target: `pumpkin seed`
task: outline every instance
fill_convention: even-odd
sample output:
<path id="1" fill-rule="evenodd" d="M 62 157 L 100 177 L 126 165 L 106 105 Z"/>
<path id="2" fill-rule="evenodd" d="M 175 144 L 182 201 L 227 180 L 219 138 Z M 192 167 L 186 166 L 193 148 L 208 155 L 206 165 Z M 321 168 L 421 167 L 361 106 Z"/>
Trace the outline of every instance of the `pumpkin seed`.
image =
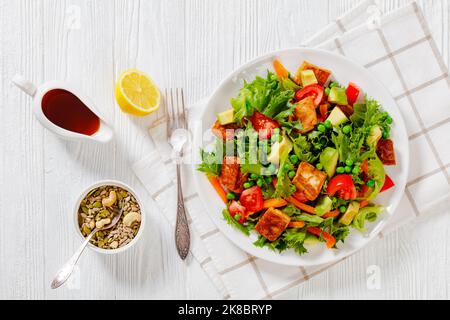
<path id="1" fill-rule="evenodd" d="M 95 202 L 91 205 L 95 208 L 99 208 L 103 206 L 102 205 L 101 202 L 97 201 Z"/>
<path id="2" fill-rule="evenodd" d="M 86 214 L 90 213 L 89 212 L 89 209 L 85 206 L 81 206 L 82 211 Z"/>

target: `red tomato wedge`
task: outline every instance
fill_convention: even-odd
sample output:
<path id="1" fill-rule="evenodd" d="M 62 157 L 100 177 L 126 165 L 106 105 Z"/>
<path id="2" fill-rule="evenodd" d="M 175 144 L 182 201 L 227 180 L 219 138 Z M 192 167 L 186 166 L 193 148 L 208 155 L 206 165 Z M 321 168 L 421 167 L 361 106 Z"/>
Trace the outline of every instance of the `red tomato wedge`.
<path id="1" fill-rule="evenodd" d="M 324 94 L 324 90 L 322 86 L 317 84 L 313 84 L 305 87 L 296 92 L 295 97 L 295 98 L 297 102 L 302 100 L 310 96 L 314 98 L 314 103 L 315 107 L 318 107 L 322 100 Z"/>
<path id="2" fill-rule="evenodd" d="M 240 219 L 236 221 L 238 221 L 240 223 L 241 223 L 245 222 L 247 217 L 246 212 L 247 212 L 245 207 L 237 202 L 238 201 L 233 200 L 230 204 L 228 209 L 231 216 L 235 219 L 235 217 L 238 213 L 240 215 Z"/>
<path id="3" fill-rule="evenodd" d="M 271 118 L 267 117 L 261 113 L 256 111 L 253 115 L 251 119 L 252 124 L 255 130 L 258 131 L 260 139 L 268 139 L 272 136 L 273 130 L 280 127 L 279 123 Z"/>
<path id="4" fill-rule="evenodd" d="M 239 199 L 242 205 L 250 212 L 257 212 L 263 209 L 264 205 L 264 201 L 262 191 L 260 187 L 258 186 L 254 186 L 250 188 L 243 191 Z"/>
<path id="5" fill-rule="evenodd" d="M 319 109 L 320 114 L 321 122 L 325 121 L 326 118 L 327 120 L 328 108 L 328 103 L 321 103 Z"/>
<path id="6" fill-rule="evenodd" d="M 328 184 L 327 189 L 327 195 L 333 196 L 337 193 L 340 198 L 346 200 L 351 200 L 356 199 L 357 195 L 357 191 L 352 179 L 351 175 L 345 174 L 340 174 L 332 178 Z"/>
<path id="7" fill-rule="evenodd" d="M 349 83 L 348 88 L 347 86 L 346 92 L 349 104 L 352 105 L 356 102 L 359 96 L 360 92 L 360 88 L 356 85 L 353 83 Z"/>
<path id="8" fill-rule="evenodd" d="M 383 186 L 380 191 L 381 192 L 388 190 L 393 187 L 395 186 L 395 185 L 392 179 L 387 175 L 385 177 L 385 182 Z"/>
<path id="9" fill-rule="evenodd" d="M 336 242 L 336 239 L 330 234 L 325 231 L 324 231 L 317 227 L 310 227 L 306 230 L 310 233 L 317 236 L 318 237 L 322 236 L 323 240 L 325 240 L 326 244 L 328 248 L 333 248 Z"/>

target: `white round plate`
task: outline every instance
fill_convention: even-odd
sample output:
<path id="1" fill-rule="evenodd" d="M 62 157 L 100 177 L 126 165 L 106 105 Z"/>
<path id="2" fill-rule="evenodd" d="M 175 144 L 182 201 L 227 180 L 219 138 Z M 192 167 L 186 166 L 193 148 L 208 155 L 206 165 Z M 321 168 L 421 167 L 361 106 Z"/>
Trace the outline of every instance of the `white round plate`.
<path id="1" fill-rule="evenodd" d="M 296 71 L 300 64 L 305 60 L 332 71 L 332 77 L 338 82 L 346 85 L 350 82 L 356 83 L 368 96 L 378 100 L 385 110 L 389 112 L 394 121 L 391 133 L 391 137 L 394 142 L 397 165 L 386 167 L 386 171 L 396 184 L 394 188 L 379 195 L 375 202 L 385 207 L 385 211 L 381 214 L 376 222 L 368 224 L 367 233 L 363 234 L 351 228 L 350 235 L 345 239 L 345 243 L 341 242 L 337 244 L 338 249 L 327 249 L 324 244 L 319 244 L 313 247 L 308 247 L 308 253 L 300 255 L 291 250 L 280 253 L 264 248 L 255 247 L 253 243 L 257 237 L 256 232 L 249 237 L 226 223 L 222 216 L 222 211 L 225 206 L 208 181 L 204 174 L 196 170 L 198 160 L 198 156 L 194 162 L 193 168 L 197 191 L 214 223 L 226 237 L 243 250 L 252 255 L 275 263 L 294 266 L 309 266 L 325 264 L 335 262 L 348 256 L 365 246 L 384 228 L 388 220 L 394 213 L 403 195 L 409 168 L 409 153 L 408 140 L 403 119 L 394 100 L 387 89 L 374 77 L 370 71 L 341 56 L 321 50 L 302 48 L 297 48 L 273 52 L 246 63 L 228 76 L 212 94 L 200 118 L 200 123 L 195 127 L 193 149 L 194 155 L 199 154 L 198 150 L 202 145 L 202 136 L 205 131 L 210 129 L 215 122 L 217 113 L 230 108 L 230 98 L 235 97 L 242 86 L 243 80 L 252 81 L 256 75 L 265 76 L 267 70 L 273 71 L 272 62 L 276 57 L 292 72 Z"/>

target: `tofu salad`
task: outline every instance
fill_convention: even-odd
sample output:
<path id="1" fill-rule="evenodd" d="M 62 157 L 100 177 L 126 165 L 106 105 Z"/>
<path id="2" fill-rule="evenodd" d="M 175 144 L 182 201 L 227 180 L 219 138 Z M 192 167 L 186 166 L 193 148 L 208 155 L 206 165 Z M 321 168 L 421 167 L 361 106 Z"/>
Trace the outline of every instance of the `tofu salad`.
<path id="1" fill-rule="evenodd" d="M 265 77 L 257 77 L 250 83 L 245 82 L 236 97 L 231 99 L 231 108 L 219 114 L 211 130 L 217 138 L 213 147 L 200 150 L 202 162 L 197 169 L 204 172 L 226 206 L 222 213 L 226 221 L 247 235 L 255 231 L 259 236 L 253 245 L 279 251 L 293 249 L 299 254 L 306 254 L 308 245 L 323 243 L 330 249 L 335 248 L 347 237 L 351 227 L 365 233 L 367 222 L 374 222 L 384 209 L 372 202 L 379 193 L 394 187 L 394 182 L 386 175 L 384 166 L 396 164 L 393 142 L 390 138 L 390 130 L 393 120 L 382 108 L 378 102 L 364 95 L 355 83 L 343 84 L 333 81 L 332 72 L 304 61 L 295 74 L 291 75 L 279 60 L 273 60 L 273 71 L 268 71 Z"/>

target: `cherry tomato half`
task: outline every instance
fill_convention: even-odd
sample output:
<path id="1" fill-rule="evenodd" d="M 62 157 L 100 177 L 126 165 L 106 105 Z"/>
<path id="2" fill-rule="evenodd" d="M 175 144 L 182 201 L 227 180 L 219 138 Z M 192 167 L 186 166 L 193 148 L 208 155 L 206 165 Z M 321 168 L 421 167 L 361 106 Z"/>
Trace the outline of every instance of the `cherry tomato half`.
<path id="1" fill-rule="evenodd" d="M 345 200 L 349 200 L 356 199 L 357 195 L 357 191 L 352 179 L 351 175 L 345 174 L 340 174 L 332 178 L 328 184 L 327 189 L 327 195 L 333 196 L 337 193 L 338 197 Z"/>
<path id="2" fill-rule="evenodd" d="M 346 92 L 349 104 L 352 105 L 356 102 L 360 93 L 360 88 L 356 85 L 353 83 L 349 83 L 348 88 L 347 86 Z"/>
<path id="3" fill-rule="evenodd" d="M 238 201 L 233 200 L 230 204 L 228 209 L 231 216 L 235 219 L 235 217 L 238 213 L 240 216 L 240 220 L 239 218 L 238 222 L 241 223 L 245 222 L 247 217 L 246 212 L 246 208 L 242 205 L 237 202 Z"/>
<path id="4" fill-rule="evenodd" d="M 314 104 L 316 108 L 321 102 L 324 95 L 324 90 L 322 86 L 317 84 L 313 84 L 305 87 L 296 92 L 295 97 L 295 98 L 297 102 L 302 100 L 310 96 L 314 98 Z"/>
<path id="5" fill-rule="evenodd" d="M 264 203 L 264 201 L 262 191 L 260 187 L 258 186 L 254 186 L 250 188 L 243 191 L 239 199 L 241 203 L 249 212 L 253 212 L 254 213 L 259 211 L 263 209 Z"/>
<path id="6" fill-rule="evenodd" d="M 261 113 L 256 111 L 253 115 L 251 119 L 252 124 L 255 130 L 258 131 L 260 139 L 268 139 L 272 136 L 273 130 L 280 127 L 279 123 L 276 121 L 266 116 Z"/>

